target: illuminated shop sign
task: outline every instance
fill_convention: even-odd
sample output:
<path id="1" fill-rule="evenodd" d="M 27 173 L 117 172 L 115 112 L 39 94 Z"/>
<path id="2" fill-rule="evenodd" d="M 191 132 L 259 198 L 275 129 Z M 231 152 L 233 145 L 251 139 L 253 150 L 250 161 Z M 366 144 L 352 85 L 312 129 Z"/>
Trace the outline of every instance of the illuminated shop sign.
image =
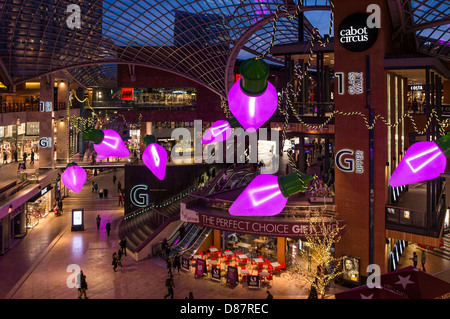
<path id="1" fill-rule="evenodd" d="M 133 88 L 122 88 L 121 91 L 121 100 L 126 101 L 132 101 L 133 99 Z"/>
<path id="2" fill-rule="evenodd" d="M 342 171 L 347 172 L 355 172 L 359 174 L 364 173 L 363 163 L 364 157 L 364 152 L 359 150 L 355 151 L 348 149 L 344 149 L 337 152 L 335 158 L 336 167 Z"/>
<path id="3" fill-rule="evenodd" d="M 425 86 L 420 84 L 421 85 L 409 85 L 409 91 L 421 91 L 425 90 Z"/>
<path id="4" fill-rule="evenodd" d="M 197 223 L 201 226 L 230 232 L 250 234 L 273 237 L 306 238 L 307 235 L 315 232 L 309 222 L 291 222 L 275 221 L 255 220 L 235 218 L 224 216 L 220 216 L 208 214 L 204 214 L 200 212 L 194 212 L 197 216 Z M 336 229 L 336 223 L 330 223 L 325 227 L 329 228 L 329 231 Z M 321 236 L 320 229 L 316 229 L 318 236 Z M 184 221 L 182 217 L 184 215 L 182 211 L 180 215 L 180 220 Z"/>
<path id="5" fill-rule="evenodd" d="M 349 16 L 343 20 L 339 27 L 338 31 L 338 35 L 339 43 L 347 50 L 353 52 L 361 52 L 367 50 L 373 46 L 376 41 L 378 37 L 378 28 L 375 26 L 369 23 L 371 15 L 364 13 L 356 13 Z"/>

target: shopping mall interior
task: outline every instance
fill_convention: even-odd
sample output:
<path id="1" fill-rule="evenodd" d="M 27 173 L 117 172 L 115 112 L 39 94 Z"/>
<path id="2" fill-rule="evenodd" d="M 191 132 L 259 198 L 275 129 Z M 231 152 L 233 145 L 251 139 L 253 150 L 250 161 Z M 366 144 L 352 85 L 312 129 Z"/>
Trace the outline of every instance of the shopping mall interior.
<path id="1" fill-rule="evenodd" d="M 450 299 L 450 196 L 446 196 L 450 170 L 447 165 L 450 154 L 450 3 L 443 0 L 278 0 L 202 1 L 0 0 L 0 276 L 0 299 L 183 299 L 193 297 L 204 300 L 303 299 Z"/>

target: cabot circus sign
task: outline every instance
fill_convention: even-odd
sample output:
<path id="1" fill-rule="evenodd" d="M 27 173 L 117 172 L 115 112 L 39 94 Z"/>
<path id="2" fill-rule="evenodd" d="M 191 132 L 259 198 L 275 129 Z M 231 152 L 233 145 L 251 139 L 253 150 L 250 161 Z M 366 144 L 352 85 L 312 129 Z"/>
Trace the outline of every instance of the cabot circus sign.
<path id="1" fill-rule="evenodd" d="M 370 23 L 372 15 L 365 13 L 356 13 L 349 16 L 343 20 L 339 27 L 338 31 L 338 35 L 339 43 L 347 50 L 353 52 L 361 52 L 366 50 L 373 46 L 376 41 L 378 37 L 378 25 L 374 23 Z"/>

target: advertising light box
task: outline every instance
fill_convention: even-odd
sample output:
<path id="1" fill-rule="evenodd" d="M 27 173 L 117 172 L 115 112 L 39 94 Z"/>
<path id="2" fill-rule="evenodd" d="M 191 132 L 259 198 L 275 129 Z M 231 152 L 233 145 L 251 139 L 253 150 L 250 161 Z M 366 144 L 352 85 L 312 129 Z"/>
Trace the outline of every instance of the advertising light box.
<path id="1" fill-rule="evenodd" d="M 84 210 L 82 209 L 73 209 L 72 212 L 72 231 L 75 231 L 84 230 Z"/>

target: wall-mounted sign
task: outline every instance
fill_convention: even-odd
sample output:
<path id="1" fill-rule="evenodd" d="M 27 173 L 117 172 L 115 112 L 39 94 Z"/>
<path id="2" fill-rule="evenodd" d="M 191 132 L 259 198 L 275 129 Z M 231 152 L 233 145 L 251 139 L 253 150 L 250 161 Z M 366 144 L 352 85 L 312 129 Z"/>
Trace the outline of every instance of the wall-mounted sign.
<path id="1" fill-rule="evenodd" d="M 421 91 L 425 90 L 425 85 L 419 84 L 415 85 L 409 85 L 409 91 Z"/>
<path id="2" fill-rule="evenodd" d="M 366 13 L 356 13 L 349 16 L 343 20 L 339 26 L 338 31 L 338 39 L 340 44 L 347 50 L 353 52 L 361 52 L 367 50 L 373 46 L 376 41 L 378 37 L 378 27 L 372 27 L 374 28 L 369 27 L 367 22 L 370 16 Z"/>
<path id="3" fill-rule="evenodd" d="M 138 184 L 133 187 L 130 192 L 130 199 L 132 204 L 137 207 L 145 207 L 149 205 L 149 194 L 147 193 L 143 193 L 148 190 L 148 186 L 143 184 Z"/>
<path id="4" fill-rule="evenodd" d="M 121 91 L 121 100 L 126 101 L 132 101 L 133 99 L 133 88 L 122 88 Z"/>
<path id="5" fill-rule="evenodd" d="M 44 148 L 51 148 L 52 146 L 52 141 L 51 137 L 44 137 L 40 138 L 38 143 L 39 145 L 39 147 Z"/>
<path id="6" fill-rule="evenodd" d="M 347 75 L 347 92 L 352 95 L 356 94 L 360 94 L 364 93 L 364 72 L 349 72 Z M 335 76 L 337 85 L 337 93 L 341 95 L 345 94 L 345 72 L 335 72 Z"/>
<path id="7" fill-rule="evenodd" d="M 52 112 L 53 110 L 52 106 L 52 102 L 48 101 L 40 101 L 40 112 Z"/>
<path id="8" fill-rule="evenodd" d="M 237 218 L 224 215 L 219 216 L 198 212 L 199 217 L 199 221 L 198 225 L 209 228 L 235 233 L 253 234 L 255 235 L 273 237 L 273 236 L 295 238 L 304 238 L 309 234 L 313 233 L 318 236 L 322 236 L 320 229 L 315 229 L 310 225 L 308 221 L 289 222 L 273 220 L 254 220 Z M 325 222 L 327 228 L 331 231 L 337 227 L 336 223 L 331 223 Z M 342 227 L 341 222 L 339 222 L 339 226 Z"/>
<path id="9" fill-rule="evenodd" d="M 355 172 L 359 174 L 364 173 L 363 163 L 364 157 L 364 152 L 358 150 L 355 152 L 349 149 L 344 149 L 337 152 L 335 158 L 336 167 L 342 171 L 347 172 Z"/>

